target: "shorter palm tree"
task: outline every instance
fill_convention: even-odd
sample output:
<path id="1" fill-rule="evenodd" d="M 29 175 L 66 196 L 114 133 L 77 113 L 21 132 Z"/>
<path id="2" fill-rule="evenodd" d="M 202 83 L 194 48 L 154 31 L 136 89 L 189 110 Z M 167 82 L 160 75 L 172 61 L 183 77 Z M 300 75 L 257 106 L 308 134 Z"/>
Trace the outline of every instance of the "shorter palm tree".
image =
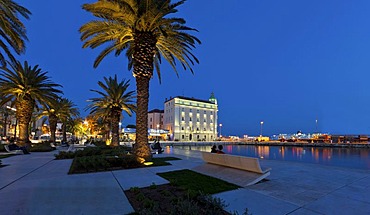
<path id="1" fill-rule="evenodd" d="M 58 122 L 62 122 L 64 126 L 62 126 L 63 134 L 63 141 L 66 141 L 66 135 L 65 124 L 68 118 L 73 117 L 77 117 L 79 114 L 78 110 L 73 103 L 73 102 L 65 98 L 58 98 L 48 103 L 48 104 L 44 109 L 44 110 L 40 112 L 39 116 L 40 118 L 46 116 L 48 117 L 51 135 L 50 141 L 55 143 L 56 137 L 55 133 L 56 135 L 57 124 Z"/>
<path id="2" fill-rule="evenodd" d="M 130 117 L 135 110 L 136 106 L 133 100 L 135 98 L 134 91 L 128 91 L 128 87 L 130 86 L 129 81 L 125 81 L 124 79 L 120 82 L 117 81 L 117 76 L 114 77 L 104 78 L 105 83 L 99 81 L 98 84 L 102 89 L 102 91 L 94 90 L 90 91 L 98 93 L 101 97 L 92 98 L 87 101 L 92 102 L 86 108 L 90 110 L 90 114 L 107 118 L 110 122 L 112 130 L 112 145 L 117 146 L 119 145 L 119 122 L 122 115 L 122 111 L 125 111 Z"/>
<path id="3" fill-rule="evenodd" d="M 59 96 L 57 95 L 62 93 L 62 91 L 56 88 L 62 86 L 51 81 L 46 72 L 43 71 L 37 66 L 31 67 L 26 60 L 23 64 L 19 62 L 9 62 L 10 68 L 2 67 L 0 75 L 0 95 L 3 99 L 0 101 L 0 105 L 3 105 L 9 102 L 16 107 L 16 117 L 18 121 L 19 129 L 19 145 L 25 145 L 29 143 L 29 125 L 34 109 L 40 105 L 45 106 Z"/>

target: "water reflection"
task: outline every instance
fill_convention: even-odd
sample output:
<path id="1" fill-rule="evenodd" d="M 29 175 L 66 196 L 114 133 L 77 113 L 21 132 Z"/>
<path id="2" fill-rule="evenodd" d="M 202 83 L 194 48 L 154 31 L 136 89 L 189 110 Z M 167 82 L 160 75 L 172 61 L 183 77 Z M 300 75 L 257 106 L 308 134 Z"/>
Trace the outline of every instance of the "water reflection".
<path id="1" fill-rule="evenodd" d="M 257 157 L 261 159 L 281 160 L 288 161 L 296 161 L 310 163 L 322 164 L 326 165 L 362 169 L 370 169 L 370 149 L 364 148 L 340 148 L 310 147 L 301 147 L 279 146 L 265 146 L 243 145 L 226 145 L 224 148 L 224 153 L 244 156 Z M 211 146 L 183 146 L 179 148 L 190 150 L 209 151 L 211 150 Z"/>

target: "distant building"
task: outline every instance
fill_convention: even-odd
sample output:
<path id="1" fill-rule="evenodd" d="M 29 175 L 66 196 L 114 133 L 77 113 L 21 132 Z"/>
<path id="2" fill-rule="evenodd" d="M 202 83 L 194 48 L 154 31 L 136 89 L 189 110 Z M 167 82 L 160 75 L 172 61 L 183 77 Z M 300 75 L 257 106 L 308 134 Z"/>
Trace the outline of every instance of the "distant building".
<path id="1" fill-rule="evenodd" d="M 182 96 L 178 96 L 165 101 L 164 108 L 164 129 L 169 131 L 169 140 L 188 141 L 212 141 L 217 138 L 217 115 L 218 109 L 217 100 L 212 92 L 210 99 L 208 100 L 204 100 L 186 97 Z"/>
<path id="2" fill-rule="evenodd" d="M 164 114 L 164 110 L 154 109 L 148 112 L 148 128 L 151 129 L 163 129 L 163 122 Z"/>

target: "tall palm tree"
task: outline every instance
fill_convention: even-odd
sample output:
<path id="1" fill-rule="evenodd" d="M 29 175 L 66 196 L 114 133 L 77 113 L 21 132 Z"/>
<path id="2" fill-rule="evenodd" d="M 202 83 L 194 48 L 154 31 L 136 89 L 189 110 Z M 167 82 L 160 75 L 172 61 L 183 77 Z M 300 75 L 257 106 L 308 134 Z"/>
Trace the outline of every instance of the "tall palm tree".
<path id="1" fill-rule="evenodd" d="M 0 96 L 3 96 L 3 100 L 0 101 L 0 105 L 10 102 L 16 106 L 16 117 L 18 121 L 19 129 L 19 145 L 27 145 L 29 141 L 29 124 L 35 107 L 39 105 L 45 106 L 59 96 L 57 95 L 62 93 L 62 91 L 56 88 L 62 86 L 51 81 L 46 72 L 42 71 L 37 65 L 33 67 L 30 66 L 26 60 L 22 65 L 19 61 L 9 63 L 10 68 L 2 67 L 0 75 Z"/>
<path id="2" fill-rule="evenodd" d="M 94 114 L 98 116 L 106 116 L 110 120 L 112 131 L 112 146 L 119 146 L 119 123 L 122 115 L 122 111 L 124 111 L 130 116 L 131 116 L 136 107 L 133 100 L 134 98 L 134 91 L 128 91 L 129 85 L 130 87 L 129 81 L 122 80 L 121 82 L 118 82 L 116 74 L 115 77 L 104 78 L 105 83 L 99 81 L 98 84 L 102 89 L 102 91 L 96 90 L 90 90 L 97 93 L 102 97 L 98 97 L 89 99 L 90 103 L 86 108 L 91 110 L 90 114 Z"/>
<path id="3" fill-rule="evenodd" d="M 19 18 L 19 15 L 24 18 L 29 19 L 30 11 L 16 3 L 12 0 L 0 0 L 0 37 L 2 38 L 0 41 L 0 46 L 3 51 L 8 57 L 12 61 L 16 61 L 12 53 L 7 45 L 8 43 L 11 47 L 17 54 L 22 54 L 25 50 L 25 40 L 27 40 L 26 29 L 24 25 Z M 0 51 L 0 63 L 4 66 L 6 62 L 4 54 Z"/>
<path id="4" fill-rule="evenodd" d="M 161 58 L 167 60 L 177 74 L 176 65 L 177 60 L 181 64 L 184 69 L 189 69 L 193 72 L 192 67 L 194 61 L 199 63 L 197 58 L 192 54 L 192 50 L 199 41 L 196 37 L 189 34 L 187 32 L 197 30 L 186 26 L 183 18 L 167 17 L 177 12 L 177 7 L 183 4 L 186 0 L 181 0 L 172 4 L 170 0 L 99 0 L 95 3 L 82 5 L 84 9 L 100 19 L 85 23 L 80 29 L 81 34 L 81 39 L 84 43 L 83 47 L 95 48 L 108 42 L 108 46 L 99 54 L 94 63 L 94 67 L 98 67 L 99 63 L 110 53 L 114 51 L 116 56 L 120 55 L 122 51 L 126 50 L 126 56 L 129 61 L 129 69 L 133 69 L 133 74 L 136 79 L 137 94 L 136 135 L 135 154 L 145 159 L 151 159 L 151 154 L 148 145 L 147 127 L 149 92 L 149 83 L 155 67 L 160 81 L 161 74 L 160 69 Z"/>

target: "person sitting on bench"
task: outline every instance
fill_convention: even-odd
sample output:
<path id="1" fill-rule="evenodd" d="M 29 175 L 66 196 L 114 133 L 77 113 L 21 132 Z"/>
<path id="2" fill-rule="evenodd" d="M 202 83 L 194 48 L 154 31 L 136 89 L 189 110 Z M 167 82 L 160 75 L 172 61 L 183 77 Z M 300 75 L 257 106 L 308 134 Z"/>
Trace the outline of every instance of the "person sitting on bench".
<path id="1" fill-rule="evenodd" d="M 160 145 L 159 139 L 158 141 L 157 139 L 154 143 L 154 145 L 153 149 L 156 149 L 158 153 L 159 154 L 163 152 L 164 151 Z"/>

